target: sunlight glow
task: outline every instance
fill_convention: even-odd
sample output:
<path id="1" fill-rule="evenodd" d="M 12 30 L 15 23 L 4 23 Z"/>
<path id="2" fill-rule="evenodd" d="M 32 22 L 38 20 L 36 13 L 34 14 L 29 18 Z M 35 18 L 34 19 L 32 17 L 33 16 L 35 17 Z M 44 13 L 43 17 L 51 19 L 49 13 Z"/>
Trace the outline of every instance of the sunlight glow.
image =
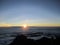
<path id="1" fill-rule="evenodd" d="M 28 28 L 27 27 L 26 23 L 24 26 L 23 24 L 24 28 Z"/>
<path id="2" fill-rule="evenodd" d="M 28 28 L 27 24 L 23 24 L 22 29 L 22 30 L 26 32 L 27 31 L 28 31 L 29 26 Z"/>

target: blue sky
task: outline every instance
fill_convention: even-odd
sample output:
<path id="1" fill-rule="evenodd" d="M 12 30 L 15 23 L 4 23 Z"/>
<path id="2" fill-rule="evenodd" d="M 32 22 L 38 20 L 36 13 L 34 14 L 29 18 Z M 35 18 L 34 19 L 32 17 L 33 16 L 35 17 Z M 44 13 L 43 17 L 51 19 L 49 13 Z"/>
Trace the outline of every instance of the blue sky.
<path id="1" fill-rule="evenodd" d="M 58 0 L 52 1 L 54 0 L 50 0 L 46 1 L 47 0 L 43 1 L 45 0 L 42 1 L 40 0 L 41 1 L 37 0 L 33 1 L 35 0 L 27 0 L 29 1 L 25 0 L 26 1 L 22 0 L 18 1 L 19 0 L 16 1 L 0 1 L 1 5 L 0 3 L 0 24 L 4 24 L 2 23 L 6 24 L 4 23 L 11 24 L 24 24 L 22 23 L 35 24 L 33 23 L 40 24 L 38 23 L 42 24 L 40 23 L 46 24 L 44 23 L 48 24 L 46 23 L 51 24 L 60 24 L 60 4 Z"/>

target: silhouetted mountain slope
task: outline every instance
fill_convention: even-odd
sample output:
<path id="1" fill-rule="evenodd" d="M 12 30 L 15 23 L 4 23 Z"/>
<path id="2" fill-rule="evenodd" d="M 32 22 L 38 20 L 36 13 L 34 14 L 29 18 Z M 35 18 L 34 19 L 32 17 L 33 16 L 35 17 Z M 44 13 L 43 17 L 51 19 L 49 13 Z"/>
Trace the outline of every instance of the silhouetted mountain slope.
<path id="1" fill-rule="evenodd" d="M 35 42 L 33 39 L 27 39 L 27 37 L 23 35 L 18 36 L 20 35 L 18 35 L 10 45 L 30 45 L 28 44 L 32 45 L 36 43 Z"/>
<path id="2" fill-rule="evenodd" d="M 26 36 L 22 35 L 18 35 L 11 44 L 8 45 L 59 45 L 60 44 L 59 41 L 60 43 L 60 38 L 55 39 L 51 38 L 51 39 L 44 37 L 38 40 L 29 39 L 28 40 Z"/>

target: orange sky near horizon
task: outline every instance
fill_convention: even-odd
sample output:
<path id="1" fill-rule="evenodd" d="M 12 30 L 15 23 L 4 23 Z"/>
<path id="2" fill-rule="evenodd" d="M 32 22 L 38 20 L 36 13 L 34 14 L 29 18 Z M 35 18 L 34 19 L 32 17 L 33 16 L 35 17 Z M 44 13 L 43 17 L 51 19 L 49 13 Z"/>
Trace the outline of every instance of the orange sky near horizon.
<path id="1" fill-rule="evenodd" d="M 26 24 L 28 26 L 60 26 L 60 24 Z M 0 24 L 0 27 L 5 27 L 16 26 L 23 26 L 24 24 Z"/>

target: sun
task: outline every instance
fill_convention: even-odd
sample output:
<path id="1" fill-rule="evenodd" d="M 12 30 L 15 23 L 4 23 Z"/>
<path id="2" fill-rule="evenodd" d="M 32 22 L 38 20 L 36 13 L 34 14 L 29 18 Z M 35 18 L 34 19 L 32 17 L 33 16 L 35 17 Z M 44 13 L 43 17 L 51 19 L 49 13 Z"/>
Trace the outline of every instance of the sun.
<path id="1" fill-rule="evenodd" d="M 27 25 L 25 24 L 22 26 L 25 28 L 27 28 Z"/>
<path id="2" fill-rule="evenodd" d="M 27 24 L 23 24 L 22 29 L 22 30 L 26 32 L 27 30 L 28 32 L 29 28 Z"/>

